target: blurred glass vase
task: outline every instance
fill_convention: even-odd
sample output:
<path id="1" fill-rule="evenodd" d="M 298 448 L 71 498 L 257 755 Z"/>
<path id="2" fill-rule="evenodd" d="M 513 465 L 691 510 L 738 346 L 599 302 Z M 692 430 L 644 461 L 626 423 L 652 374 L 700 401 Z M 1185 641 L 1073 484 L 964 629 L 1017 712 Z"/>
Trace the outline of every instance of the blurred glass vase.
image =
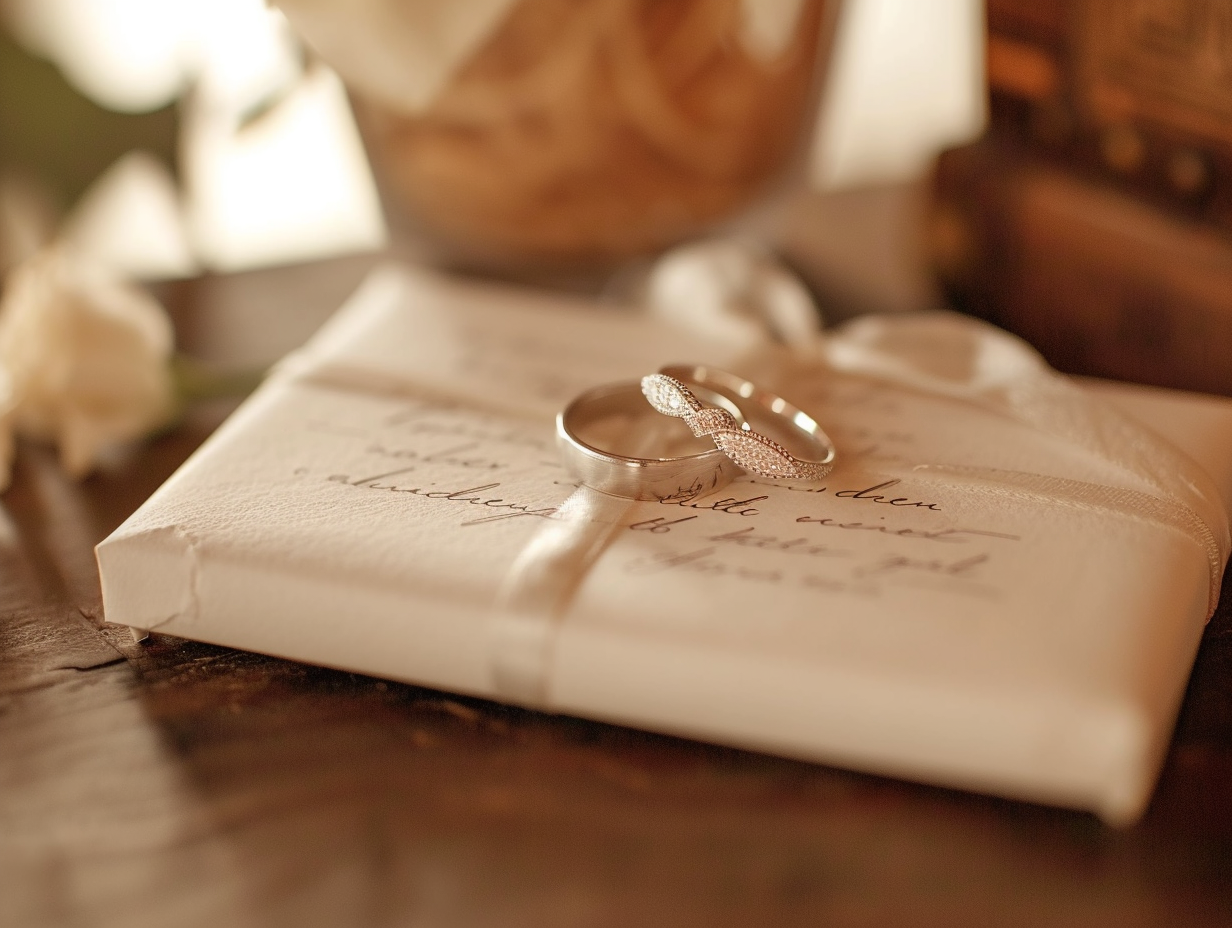
<path id="1" fill-rule="evenodd" d="M 430 239 L 447 257 L 485 265 L 600 265 L 656 250 L 709 230 L 749 208 L 777 186 L 801 152 L 815 105 L 816 66 L 832 28 L 834 0 L 360 0 L 278 0 L 294 27 L 346 80 L 393 223 Z"/>

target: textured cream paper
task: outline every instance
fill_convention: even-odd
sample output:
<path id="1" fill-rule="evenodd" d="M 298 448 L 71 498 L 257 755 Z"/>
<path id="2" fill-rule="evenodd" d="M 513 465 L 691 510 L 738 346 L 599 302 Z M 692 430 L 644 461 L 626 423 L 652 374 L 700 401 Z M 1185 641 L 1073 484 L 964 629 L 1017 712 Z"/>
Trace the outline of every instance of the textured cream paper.
<path id="1" fill-rule="evenodd" d="M 1072 447 L 955 400 L 932 398 L 851 376 L 797 375 L 779 389 L 824 422 L 840 448 L 840 463 L 824 486 L 781 485 L 744 477 L 710 498 L 634 503 L 579 492 L 555 458 L 552 417 L 565 401 L 595 383 L 637 377 L 665 363 L 699 359 L 746 370 L 760 361 L 603 307 L 388 268 L 376 273 L 312 343 L 292 358 L 98 551 L 108 621 L 341 668 L 852 767 L 1088 809 L 1116 822 L 1134 819 L 1149 797 L 1204 622 L 1208 566 L 1191 537 L 1149 521 L 1037 497 L 1009 501 L 980 484 L 911 470 L 920 463 L 1001 468 L 1137 488 L 1132 478 Z M 1100 384 L 1093 388 L 1167 435 L 1206 466 L 1228 499 L 1232 473 L 1232 402 Z"/>

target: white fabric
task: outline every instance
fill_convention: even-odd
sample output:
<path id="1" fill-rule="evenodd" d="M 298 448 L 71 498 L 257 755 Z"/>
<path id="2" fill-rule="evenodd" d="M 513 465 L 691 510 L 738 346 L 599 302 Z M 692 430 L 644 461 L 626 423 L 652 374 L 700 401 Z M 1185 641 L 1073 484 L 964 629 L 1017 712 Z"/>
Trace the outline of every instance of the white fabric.
<path id="1" fill-rule="evenodd" d="M 98 549 L 107 620 L 446 689 L 864 769 L 1095 810 L 1112 821 L 1132 820 L 1149 797 L 1207 612 L 1210 564 L 1182 510 L 1152 482 L 1167 465 L 1152 451 L 1142 472 L 999 409 L 1001 387 L 1035 375 L 1029 355 L 983 339 L 988 351 L 955 350 L 944 366 L 933 351 L 911 368 L 934 378 L 950 370 L 992 397 L 978 402 L 833 369 L 810 340 L 789 351 L 761 344 L 751 352 L 647 320 L 541 294 L 458 282 L 408 268 L 379 272 L 303 353 L 287 364 L 151 499 Z M 578 494 L 552 454 L 552 416 L 582 389 L 686 360 L 711 362 L 762 382 L 823 422 L 839 447 L 839 463 L 822 488 L 740 479 L 716 495 L 666 505 Z M 1215 399 L 1157 393 L 1149 404 L 1132 391 L 1108 389 L 1126 408 L 1193 450 L 1224 491 L 1232 486 L 1232 408 Z M 881 332 L 839 334 L 829 343 L 901 359 L 916 339 L 894 349 L 900 319 Z M 969 324 L 935 315 L 919 323 L 942 332 Z"/>

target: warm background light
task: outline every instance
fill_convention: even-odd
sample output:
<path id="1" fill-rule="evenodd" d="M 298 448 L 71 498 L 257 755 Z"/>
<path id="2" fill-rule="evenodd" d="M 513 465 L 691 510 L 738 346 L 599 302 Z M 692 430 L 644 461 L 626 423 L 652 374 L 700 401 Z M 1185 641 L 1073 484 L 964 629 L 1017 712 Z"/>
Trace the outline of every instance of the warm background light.
<path id="1" fill-rule="evenodd" d="M 186 276 L 203 269 L 230 271 L 380 248 L 387 238 L 375 188 L 344 93 L 336 76 L 321 64 L 308 66 L 282 15 L 259 0 L 13 0 L 4 8 L 13 33 L 30 49 L 56 63 L 74 88 L 104 107 L 125 112 L 146 112 L 180 100 L 179 177 L 152 155 L 126 155 L 98 180 L 67 225 L 72 234 L 124 271 L 143 277 Z M 982 8 L 978 0 L 849 0 L 842 8 L 838 39 L 815 133 L 809 177 L 818 190 L 910 181 L 921 176 L 938 149 L 978 134 L 983 125 Z M 793 1 L 766 6 L 789 19 Z"/>

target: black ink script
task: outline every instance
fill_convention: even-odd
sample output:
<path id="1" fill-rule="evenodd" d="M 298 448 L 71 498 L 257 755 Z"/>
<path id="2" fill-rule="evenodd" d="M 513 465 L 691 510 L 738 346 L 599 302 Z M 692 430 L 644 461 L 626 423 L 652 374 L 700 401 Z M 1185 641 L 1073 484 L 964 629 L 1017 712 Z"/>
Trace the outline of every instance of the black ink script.
<path id="1" fill-rule="evenodd" d="M 806 523 L 839 530 L 872 532 L 895 537 L 932 541 L 946 543 L 965 543 L 970 540 L 970 536 L 994 538 L 1015 541 L 1020 540 L 1019 536 L 986 530 L 962 528 L 927 529 L 909 527 L 896 528 L 886 524 L 857 521 L 844 521 L 830 517 L 801 516 L 796 519 L 796 523 Z"/>
<path id="2" fill-rule="evenodd" d="M 898 555 L 888 555 L 875 563 L 857 569 L 853 575 L 858 577 L 871 576 L 883 576 L 889 574 L 908 572 L 923 573 L 935 576 L 963 579 L 970 579 L 979 568 L 991 559 L 988 554 L 980 554 L 954 561 L 915 558 Z"/>
<path id="3" fill-rule="evenodd" d="M 433 435 L 477 440 L 486 443 L 493 442 L 506 445 L 529 447 L 540 450 L 550 449 L 550 443 L 535 435 L 529 435 L 518 429 L 494 422 L 483 416 L 473 416 L 474 421 L 461 421 L 454 417 L 441 415 L 457 408 L 454 404 L 434 401 L 431 405 L 414 405 L 387 416 L 382 423 L 384 427 L 405 434 L 418 436 Z"/>
<path id="4" fill-rule="evenodd" d="M 556 513 L 557 507 L 534 508 L 532 504 L 517 502 L 489 494 L 501 486 L 498 482 L 453 490 L 436 488 L 435 484 L 419 487 L 403 486 L 388 479 L 414 470 L 413 466 L 368 477 L 353 479 L 348 475 L 342 474 L 331 475 L 327 481 L 366 490 L 378 490 L 479 507 L 496 511 L 491 515 L 463 522 L 463 526 L 484 524 L 526 516 L 549 518 Z"/>
<path id="5" fill-rule="evenodd" d="M 751 504 L 770 498 L 764 495 L 741 500 L 730 497 L 716 500 L 697 500 L 695 496 L 688 496 L 682 495 L 663 498 L 659 502 L 664 505 L 673 505 L 691 509 L 721 512 L 741 516 L 756 516 L 760 511 Z"/>
<path id="6" fill-rule="evenodd" d="M 628 573 L 638 575 L 654 574 L 670 571 L 681 571 L 700 574 L 715 578 L 724 577 L 768 583 L 782 582 L 782 573 L 776 569 L 755 569 L 729 564 L 714 558 L 716 550 L 713 546 L 683 553 L 662 551 L 630 562 L 625 568 Z"/>
<path id="7" fill-rule="evenodd" d="M 821 557 L 847 557 L 851 552 L 831 548 L 827 545 L 809 541 L 803 537 L 784 540 L 774 536 L 757 534 L 754 525 L 709 537 L 706 541 L 744 547 Z"/>
<path id="8" fill-rule="evenodd" d="M 635 531 L 646 531 L 656 534 L 663 534 L 669 532 L 673 526 L 699 518 L 695 515 L 669 520 L 664 517 L 658 517 L 630 524 L 629 529 Z"/>
<path id="9" fill-rule="evenodd" d="M 878 491 L 888 490 L 900 484 L 901 480 L 895 478 L 867 488 L 856 490 L 852 489 L 840 490 L 833 493 L 836 497 L 867 501 L 871 503 L 902 507 L 912 507 L 940 511 L 940 506 L 935 503 L 911 500 L 912 499 Z"/>
<path id="10" fill-rule="evenodd" d="M 380 442 L 370 443 L 367 449 L 368 453 L 385 457 L 428 464 L 443 464 L 468 469 L 493 470 L 505 468 L 508 464 L 477 455 L 466 454 L 480 447 L 479 442 L 471 441 L 444 449 L 425 453 L 417 449 L 401 447 L 391 447 Z"/>

